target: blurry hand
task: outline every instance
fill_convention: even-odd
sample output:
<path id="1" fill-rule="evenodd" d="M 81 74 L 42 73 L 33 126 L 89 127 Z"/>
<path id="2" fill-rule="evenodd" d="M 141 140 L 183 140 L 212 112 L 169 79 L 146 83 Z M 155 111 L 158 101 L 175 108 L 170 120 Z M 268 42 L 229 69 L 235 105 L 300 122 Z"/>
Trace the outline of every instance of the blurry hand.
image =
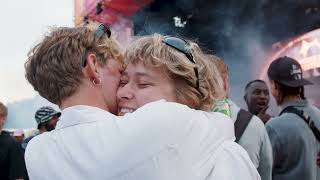
<path id="1" fill-rule="evenodd" d="M 264 124 L 268 122 L 267 121 L 272 117 L 270 115 L 266 113 L 266 112 L 269 107 L 269 105 L 266 106 L 262 109 L 260 111 L 257 115 L 263 122 Z"/>

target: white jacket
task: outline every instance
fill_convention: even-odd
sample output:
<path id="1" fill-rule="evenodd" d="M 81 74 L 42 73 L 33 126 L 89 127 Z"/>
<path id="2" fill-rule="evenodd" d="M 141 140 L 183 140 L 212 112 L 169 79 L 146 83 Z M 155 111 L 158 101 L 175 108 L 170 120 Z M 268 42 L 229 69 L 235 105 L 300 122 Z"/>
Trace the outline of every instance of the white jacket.
<path id="1" fill-rule="evenodd" d="M 64 109 L 55 130 L 40 135 L 32 139 L 27 147 L 25 157 L 28 173 L 31 180 L 119 180 L 203 180 L 208 179 L 227 180 L 256 180 L 261 179 L 247 154 L 240 146 L 233 142 L 234 138 L 233 122 L 227 117 L 219 113 L 210 113 L 194 110 L 179 104 L 159 101 L 145 105 L 134 112 L 122 117 L 118 117 L 99 108 L 86 106 L 75 106 Z"/>
<path id="2" fill-rule="evenodd" d="M 272 148 L 268 134 L 265 127 L 263 123 L 257 116 L 253 115 L 253 116 L 239 141 L 239 143 L 248 153 L 253 163 L 258 170 L 262 180 L 272 180 L 272 173 L 273 159 Z M 227 101 L 229 105 L 231 114 L 231 118 L 234 122 L 237 120 L 237 116 L 240 110 L 238 106 L 230 100 Z"/>

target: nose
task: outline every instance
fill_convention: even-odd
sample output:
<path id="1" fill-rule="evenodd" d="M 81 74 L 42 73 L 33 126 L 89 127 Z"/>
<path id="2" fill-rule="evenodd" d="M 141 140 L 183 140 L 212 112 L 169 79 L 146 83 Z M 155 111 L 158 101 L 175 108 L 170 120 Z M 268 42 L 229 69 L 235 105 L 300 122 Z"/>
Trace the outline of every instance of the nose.
<path id="1" fill-rule="evenodd" d="M 268 95 L 264 93 L 260 93 L 262 94 L 259 94 L 259 98 L 265 100 L 269 99 L 268 98 Z"/>
<path id="2" fill-rule="evenodd" d="M 120 87 L 118 88 L 117 97 L 118 101 L 126 101 L 130 100 L 134 97 L 133 90 L 130 86 L 131 85 L 127 84 L 122 87 Z"/>

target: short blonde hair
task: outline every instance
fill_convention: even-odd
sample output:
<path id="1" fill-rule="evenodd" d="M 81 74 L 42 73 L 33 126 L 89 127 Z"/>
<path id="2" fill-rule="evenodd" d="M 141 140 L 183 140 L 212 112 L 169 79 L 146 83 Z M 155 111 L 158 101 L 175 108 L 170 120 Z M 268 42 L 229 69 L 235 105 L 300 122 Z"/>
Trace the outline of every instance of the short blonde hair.
<path id="1" fill-rule="evenodd" d="M 179 103 L 185 104 L 193 108 L 207 111 L 211 110 L 217 100 L 223 98 L 222 79 L 214 63 L 200 48 L 197 44 L 190 41 L 188 41 L 191 47 L 194 60 L 197 63 L 195 64 L 188 59 L 186 55 L 171 47 L 162 42 L 165 37 L 159 34 L 152 34 L 154 35 L 144 36 L 133 41 L 128 47 L 124 55 L 125 64 L 143 62 L 145 65 L 155 67 L 163 67 L 165 68 L 169 78 L 173 80 L 176 87 L 176 93 Z M 199 84 L 199 89 L 196 85 L 197 79 L 195 74 L 194 67 L 198 68 Z"/>
<path id="2" fill-rule="evenodd" d="M 96 54 L 101 65 L 104 65 L 108 59 L 112 58 L 123 62 L 123 55 L 120 48 L 116 42 L 116 41 L 109 37 L 105 34 L 98 39 L 95 36 L 96 27 L 84 27 L 65 27 L 53 28 L 49 34 L 45 36 L 43 40 L 33 48 L 31 50 L 28 55 L 28 59 L 25 64 L 26 76 L 27 80 L 32 84 L 35 90 L 39 92 L 39 94 L 51 102 L 60 105 L 62 100 L 74 94 L 77 90 L 84 76 L 82 72 L 81 62 L 82 58 L 86 58 L 86 53 L 92 53 Z"/>
<path id="3" fill-rule="evenodd" d="M 7 108 L 1 101 L 0 104 L 0 117 L 7 117 L 8 113 L 8 109 Z"/>

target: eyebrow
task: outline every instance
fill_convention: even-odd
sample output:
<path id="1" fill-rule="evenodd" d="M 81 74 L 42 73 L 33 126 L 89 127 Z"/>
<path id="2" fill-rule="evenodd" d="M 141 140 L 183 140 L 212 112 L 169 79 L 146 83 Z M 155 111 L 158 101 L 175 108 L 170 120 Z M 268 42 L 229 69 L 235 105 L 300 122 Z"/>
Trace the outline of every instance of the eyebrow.
<path id="1" fill-rule="evenodd" d="M 140 76 L 145 77 L 154 78 L 152 76 L 147 73 L 141 72 L 138 72 L 134 73 L 135 76 L 142 77 Z M 128 76 L 128 73 L 125 71 L 121 73 L 121 75 L 126 76 Z"/>
<path id="2" fill-rule="evenodd" d="M 142 77 L 154 78 L 150 75 L 150 74 L 142 72 L 137 72 L 136 71 L 135 76 Z"/>

